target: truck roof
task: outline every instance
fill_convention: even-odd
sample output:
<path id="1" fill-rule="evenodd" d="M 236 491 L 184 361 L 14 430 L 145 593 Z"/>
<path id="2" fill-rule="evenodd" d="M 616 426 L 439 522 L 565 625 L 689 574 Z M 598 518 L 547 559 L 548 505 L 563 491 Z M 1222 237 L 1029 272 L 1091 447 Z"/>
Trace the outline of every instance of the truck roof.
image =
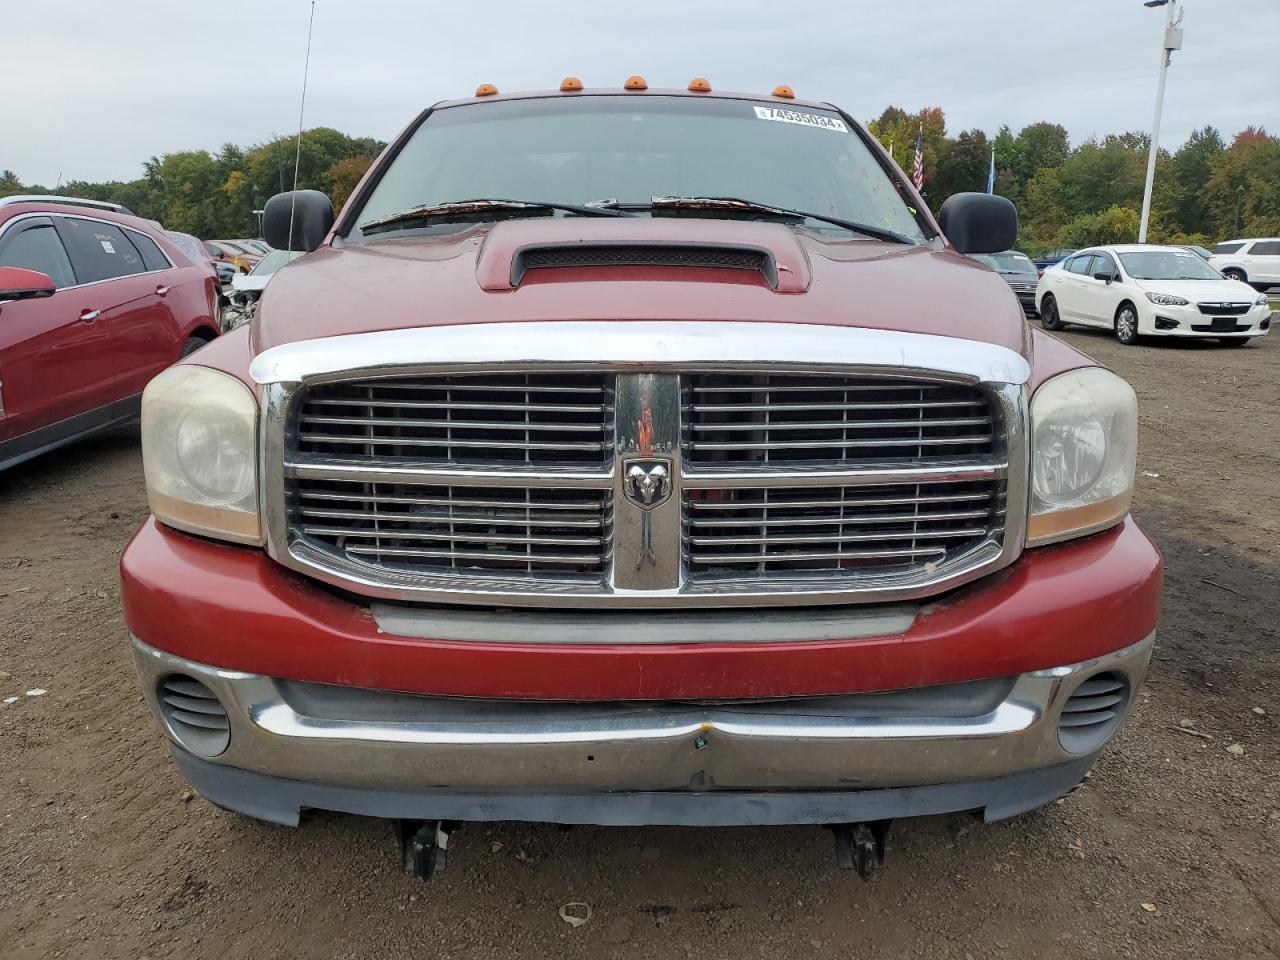
<path id="1" fill-rule="evenodd" d="M 550 89 L 507 93 L 494 93 L 446 100 L 435 103 L 435 109 L 485 102 L 546 98 L 573 98 L 595 96 L 627 96 L 631 97 L 678 96 L 695 99 L 704 98 L 747 100 L 773 103 L 784 106 L 831 110 L 838 109 L 829 103 L 779 96 L 769 93 L 753 93 L 726 91 L 695 91 L 677 88 L 658 88 L 630 89 L 619 87 L 615 88 L 586 88 L 579 90 Z"/>

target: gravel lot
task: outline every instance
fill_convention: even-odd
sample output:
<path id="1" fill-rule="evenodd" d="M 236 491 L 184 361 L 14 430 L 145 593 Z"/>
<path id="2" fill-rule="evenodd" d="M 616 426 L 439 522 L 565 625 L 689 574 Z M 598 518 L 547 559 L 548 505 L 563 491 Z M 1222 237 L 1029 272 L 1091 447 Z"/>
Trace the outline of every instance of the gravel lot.
<path id="1" fill-rule="evenodd" d="M 1274 336 L 1232 352 L 1208 343 L 1121 347 L 1100 332 L 1067 331 L 1065 339 L 1111 365 L 1135 384 L 1142 406 L 1137 513 L 1166 553 L 1168 586 L 1156 658 L 1135 719 L 1077 794 L 1044 810 L 989 827 L 963 815 L 898 822 L 890 834 L 887 866 L 870 883 L 835 869 L 831 836 L 818 828 L 573 829 L 521 824 L 473 825 L 456 834 L 447 874 L 427 886 L 399 873 L 389 825 L 353 817 L 313 816 L 296 832 L 226 814 L 186 792 L 136 688 L 119 607 L 116 562 L 124 543 L 146 512 L 135 428 L 121 429 L 0 476 L 0 701 L 0 760 L 0 954 L 7 958 L 440 957 L 991 957 L 1280 957 L 1280 508 L 1280 414 L 1275 400 L 1280 340 Z M 592 904 L 592 922 L 572 930 L 556 914 L 568 900 Z"/>

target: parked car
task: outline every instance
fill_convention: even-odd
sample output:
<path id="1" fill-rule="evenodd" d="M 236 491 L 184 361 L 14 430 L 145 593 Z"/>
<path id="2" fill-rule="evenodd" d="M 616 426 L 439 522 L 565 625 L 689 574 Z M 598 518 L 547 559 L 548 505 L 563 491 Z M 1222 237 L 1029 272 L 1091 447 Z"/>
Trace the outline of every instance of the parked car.
<path id="1" fill-rule="evenodd" d="M 248 239 L 240 239 L 233 242 L 238 246 L 250 252 L 260 256 L 264 256 L 271 252 L 272 248 L 262 240 Z"/>
<path id="2" fill-rule="evenodd" d="M 822 824 L 834 827 L 841 863 L 868 871 L 881 859 L 887 817 L 972 810 L 992 821 L 1031 809 L 1073 790 L 1132 711 L 1151 651 L 1161 592 L 1161 557 L 1130 515 L 1137 426 L 1135 393 L 1121 378 L 1027 324 L 1006 282 L 963 255 L 1005 251 L 1016 239 L 1017 213 L 1004 197 L 961 193 L 933 214 L 875 139 L 847 113 L 779 88 L 771 95 L 653 90 L 635 77 L 624 88 L 496 96 L 491 88 L 426 109 L 382 156 L 335 220 L 329 199 L 312 190 L 270 199 L 263 232 L 273 248 L 312 250 L 266 285 L 254 321 L 156 378 L 144 397 L 142 438 L 151 516 L 121 557 L 123 602 L 142 688 L 184 777 L 217 806 L 288 825 L 312 808 L 398 818 L 403 863 L 423 877 L 442 865 L 449 822 L 505 819 L 604 824 Z"/>
<path id="3" fill-rule="evenodd" d="M 1002 276 L 1014 292 L 1027 315 L 1033 317 L 1037 315 L 1036 308 L 1035 293 L 1039 276 L 1039 272 L 1032 260 L 1025 254 L 1011 250 L 992 254 L 976 254 L 973 258 L 986 264 Z"/>
<path id="4" fill-rule="evenodd" d="M 301 251 L 272 250 L 263 257 L 248 274 L 238 274 L 232 281 L 232 289 L 227 307 L 222 313 L 222 325 L 224 332 L 252 319 L 258 301 L 267 283 L 276 272 L 293 260 L 303 255 Z"/>
<path id="5" fill-rule="evenodd" d="M 1050 251 L 1042 257 L 1035 258 L 1033 262 L 1037 268 L 1041 273 L 1048 268 L 1059 263 L 1076 252 L 1076 248 L 1061 248 Z"/>
<path id="6" fill-rule="evenodd" d="M 1274 286 L 1280 286 L 1280 237 L 1248 240 L 1235 240 L 1217 244 L 1208 262 L 1226 277 L 1251 284 L 1255 289 L 1264 290 Z"/>
<path id="7" fill-rule="evenodd" d="M 1267 298 L 1238 280 L 1227 278 L 1186 247 L 1132 244 L 1100 247 L 1082 251 L 1058 266 L 1046 270 L 1037 287 L 1037 299 L 1044 329 L 1057 330 L 1069 322 L 1112 329 L 1120 342 L 1132 345 L 1143 336 L 1213 337 L 1226 346 L 1243 346 L 1252 338 L 1269 332 L 1271 313 Z"/>
<path id="8" fill-rule="evenodd" d="M 165 231 L 170 240 L 193 262 L 206 263 L 218 280 L 220 304 L 226 300 L 221 287 L 230 283 L 236 272 L 232 265 L 214 259 L 202 242 L 192 235 L 174 231 Z"/>
<path id="9" fill-rule="evenodd" d="M 16 196 L 0 199 L 0 470 L 137 415 L 143 387 L 157 373 L 217 335 L 216 283 L 207 266 L 186 256 L 157 224 L 134 216 L 120 205 L 65 197 Z"/>
<path id="10" fill-rule="evenodd" d="M 261 254 L 232 241 L 218 240 L 210 240 L 203 243 L 215 261 L 226 264 L 231 266 L 235 272 L 248 272 L 261 258 Z"/>

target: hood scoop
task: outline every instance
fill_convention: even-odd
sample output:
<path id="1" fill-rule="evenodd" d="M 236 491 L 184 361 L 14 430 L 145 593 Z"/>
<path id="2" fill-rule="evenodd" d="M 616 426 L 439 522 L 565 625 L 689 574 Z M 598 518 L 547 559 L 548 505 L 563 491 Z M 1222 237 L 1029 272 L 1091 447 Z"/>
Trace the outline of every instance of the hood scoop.
<path id="1" fill-rule="evenodd" d="M 619 220 L 555 220 L 511 221 L 497 224 L 486 238 L 477 261 L 477 277 L 483 289 L 496 292 L 514 290 L 530 279 L 530 273 L 542 270 L 625 267 L 710 269 L 752 274 L 777 293 L 803 293 L 809 285 L 809 267 L 793 234 L 783 225 L 720 221 L 694 221 L 673 229 L 669 220 L 631 219 Z"/>

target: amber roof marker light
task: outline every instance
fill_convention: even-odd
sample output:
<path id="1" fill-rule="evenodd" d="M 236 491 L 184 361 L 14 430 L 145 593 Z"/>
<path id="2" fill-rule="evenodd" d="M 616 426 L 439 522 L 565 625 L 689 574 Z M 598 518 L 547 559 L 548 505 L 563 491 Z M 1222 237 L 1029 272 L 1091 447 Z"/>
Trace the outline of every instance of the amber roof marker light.
<path id="1" fill-rule="evenodd" d="M 561 92 L 579 92 L 583 90 L 583 84 L 581 80 L 575 77 L 566 77 L 561 82 L 559 88 Z"/>
<path id="2" fill-rule="evenodd" d="M 632 91 L 642 91 L 647 90 L 648 85 L 644 78 L 638 75 L 634 75 L 627 78 L 624 84 L 624 89 Z"/>
<path id="3" fill-rule="evenodd" d="M 691 92 L 697 92 L 701 93 L 710 92 L 712 89 L 711 85 L 706 78 L 698 77 L 691 80 L 687 89 Z"/>
<path id="4" fill-rule="evenodd" d="M 777 85 L 772 92 L 772 96 L 780 98 L 791 99 L 795 99 L 795 94 L 792 88 L 786 85 Z"/>
<path id="5" fill-rule="evenodd" d="M 476 88 L 475 95 L 477 97 L 493 96 L 499 92 L 496 86 L 490 83 L 482 83 Z"/>

